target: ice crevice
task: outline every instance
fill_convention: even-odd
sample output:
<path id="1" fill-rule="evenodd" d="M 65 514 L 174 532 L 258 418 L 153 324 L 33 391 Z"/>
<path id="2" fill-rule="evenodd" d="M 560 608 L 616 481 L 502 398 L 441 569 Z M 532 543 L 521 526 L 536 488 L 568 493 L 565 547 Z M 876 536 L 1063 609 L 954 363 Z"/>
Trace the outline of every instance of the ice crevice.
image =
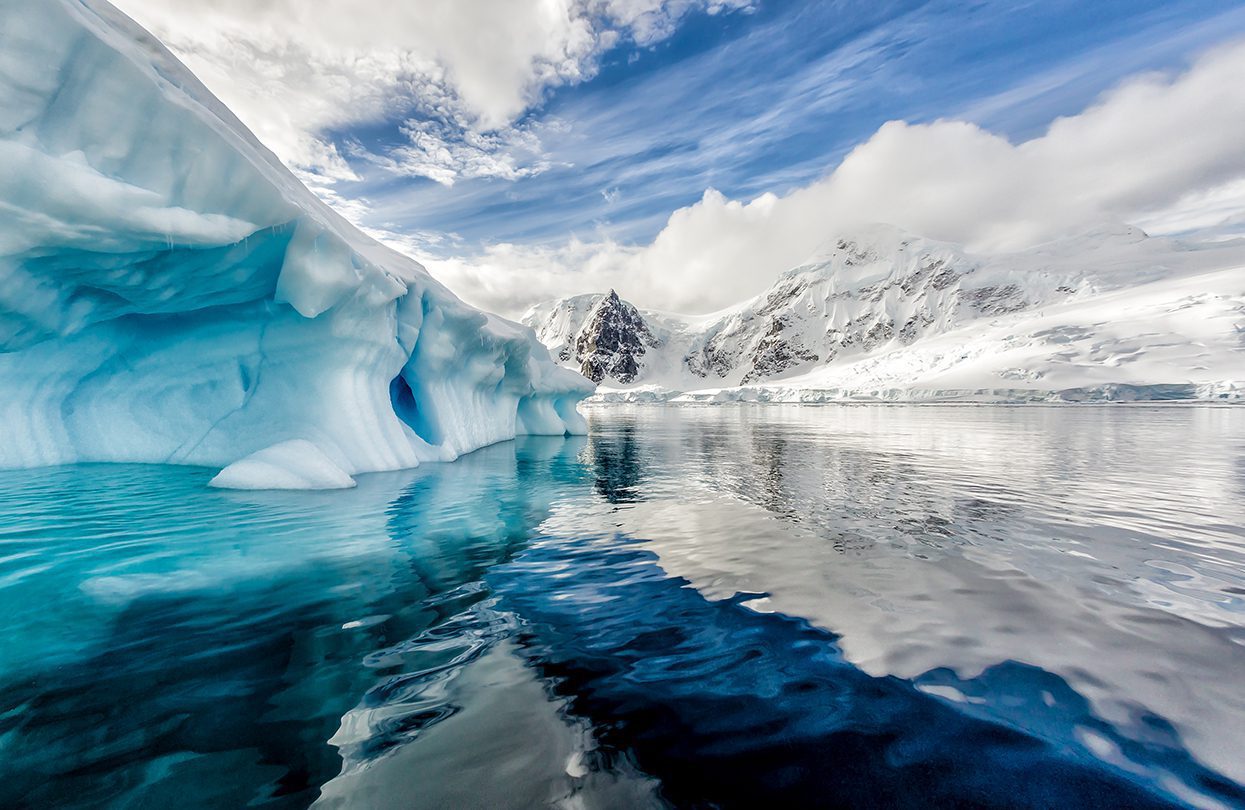
<path id="1" fill-rule="evenodd" d="M 49 0 L 34 5 L 0 0 L 6 51 L 0 65 L 0 266 L 0 468 L 96 461 L 178 463 L 227 468 L 213 481 L 217 486 L 348 487 L 356 474 L 447 460 L 516 434 L 582 432 L 586 425 L 574 406 L 593 389 L 580 375 L 556 366 L 530 329 L 468 307 L 417 264 L 360 233 L 303 187 L 172 55 L 126 17 L 100 0 Z"/>

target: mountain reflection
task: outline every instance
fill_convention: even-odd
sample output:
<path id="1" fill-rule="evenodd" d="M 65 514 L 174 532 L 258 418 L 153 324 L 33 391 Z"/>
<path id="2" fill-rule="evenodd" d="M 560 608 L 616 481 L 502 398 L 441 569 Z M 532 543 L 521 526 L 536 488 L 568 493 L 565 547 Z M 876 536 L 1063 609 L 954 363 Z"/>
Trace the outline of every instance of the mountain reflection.
<path id="1" fill-rule="evenodd" d="M 627 755 L 662 782 L 664 795 L 677 805 L 730 807 L 781 806 L 833 806 L 1164 807 L 1182 804 L 1160 786 L 1171 779 L 1223 802 L 1245 803 L 1245 791 L 1192 760 L 1169 723 L 1154 714 L 1146 715 L 1154 734 L 1145 743 L 1128 738 L 1093 714 L 1087 701 L 1058 676 L 1010 660 L 964 680 L 945 669 L 926 673 L 913 680 L 870 676 L 842 660 L 836 636 L 792 618 L 749 610 L 744 599 L 707 601 L 684 581 L 667 576 L 640 543 L 616 536 L 579 543 L 540 543 L 488 576 L 504 603 L 527 621 L 522 647 L 573 711 L 590 718 L 603 743 L 602 762 Z M 1132 769 L 1093 760 L 1078 741 L 1088 737 L 1119 752 Z M 541 572 L 570 567 L 582 573 L 567 583 L 549 582 Z M 1136 765 L 1144 766 L 1147 779 L 1136 778 Z"/>
<path id="2" fill-rule="evenodd" d="M 594 491 L 610 503 L 618 504 L 631 502 L 641 497 L 640 490 L 645 469 L 634 424 L 622 423 L 618 429 L 605 436 L 593 436 L 588 443 L 588 452 L 595 478 Z"/>

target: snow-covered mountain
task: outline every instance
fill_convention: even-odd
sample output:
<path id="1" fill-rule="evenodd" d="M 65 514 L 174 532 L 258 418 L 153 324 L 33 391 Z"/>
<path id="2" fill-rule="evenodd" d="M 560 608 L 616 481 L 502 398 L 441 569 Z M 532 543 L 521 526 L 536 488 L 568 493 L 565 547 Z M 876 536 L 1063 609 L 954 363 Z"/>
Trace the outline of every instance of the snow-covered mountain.
<path id="1" fill-rule="evenodd" d="M 563 364 L 574 358 L 575 368 L 591 381 L 599 383 L 606 379 L 626 384 L 634 382 L 645 362 L 644 358 L 650 349 L 658 349 L 663 344 L 654 335 L 645 319 L 634 306 L 621 300 L 614 290 L 604 295 L 586 295 L 568 299 L 551 315 L 560 321 L 542 326 L 544 333 L 555 336 L 553 342 L 545 344 Z"/>
<path id="2" fill-rule="evenodd" d="M 815 401 L 845 399 L 1239 399 L 1245 397 L 1245 242 L 1196 243 L 1150 237 L 1130 226 L 1107 227 L 1017 254 L 982 256 L 885 226 L 872 226 L 832 240 L 805 263 L 782 275 L 764 294 L 722 312 L 695 318 L 638 310 L 615 295 L 581 295 L 533 307 L 523 318 L 562 363 L 603 383 L 598 399 L 650 400 L 654 399 Z"/>
<path id="3" fill-rule="evenodd" d="M 228 467 L 216 480 L 228 486 L 348 486 L 354 473 L 414 466 L 423 461 L 447 459 L 516 434 L 585 430 L 574 404 L 593 389 L 583 378 L 558 367 L 528 329 L 464 305 L 416 263 L 366 237 L 316 198 L 156 40 L 103 0 L 42 0 L 34 3 L 0 2 L 0 384 L 0 468 L 92 461 L 167 462 Z"/>

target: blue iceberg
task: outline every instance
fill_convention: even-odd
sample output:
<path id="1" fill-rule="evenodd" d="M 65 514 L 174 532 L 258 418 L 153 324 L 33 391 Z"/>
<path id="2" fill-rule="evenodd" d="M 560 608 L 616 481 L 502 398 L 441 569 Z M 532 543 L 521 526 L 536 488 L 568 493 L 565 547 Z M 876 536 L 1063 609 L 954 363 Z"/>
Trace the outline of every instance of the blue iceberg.
<path id="1" fill-rule="evenodd" d="M 586 428 L 575 406 L 593 387 L 579 375 L 557 367 L 529 329 L 463 304 L 415 262 L 364 235 L 315 197 L 165 47 L 109 4 L 95 0 L 52 0 L 31 4 L 2 0 L 0 14 L 5 43 L 0 59 L 0 401 L 0 467 L 25 467 L 93 461 L 158 462 L 226 467 L 260 454 L 217 480 L 234 487 L 348 485 L 355 473 L 413 467 L 425 461 L 445 460 L 518 434 L 577 434 Z M 279 467 L 311 460 L 314 474 Z"/>

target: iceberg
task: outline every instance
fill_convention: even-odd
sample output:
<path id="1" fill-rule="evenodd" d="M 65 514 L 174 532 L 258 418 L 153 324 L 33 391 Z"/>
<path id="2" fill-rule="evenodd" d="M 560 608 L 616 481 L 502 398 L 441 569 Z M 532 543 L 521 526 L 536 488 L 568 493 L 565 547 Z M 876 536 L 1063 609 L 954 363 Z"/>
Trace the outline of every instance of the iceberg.
<path id="1" fill-rule="evenodd" d="M 149 462 L 234 467 L 219 483 L 254 486 L 266 476 L 284 486 L 349 486 L 352 475 L 445 460 L 519 434 L 583 433 L 586 425 L 575 407 L 594 387 L 575 372 L 557 366 L 529 328 L 468 307 L 414 261 L 368 238 L 311 193 L 158 40 L 101 0 L 0 1 L 0 335 L 0 468 L 87 462 Z"/>

